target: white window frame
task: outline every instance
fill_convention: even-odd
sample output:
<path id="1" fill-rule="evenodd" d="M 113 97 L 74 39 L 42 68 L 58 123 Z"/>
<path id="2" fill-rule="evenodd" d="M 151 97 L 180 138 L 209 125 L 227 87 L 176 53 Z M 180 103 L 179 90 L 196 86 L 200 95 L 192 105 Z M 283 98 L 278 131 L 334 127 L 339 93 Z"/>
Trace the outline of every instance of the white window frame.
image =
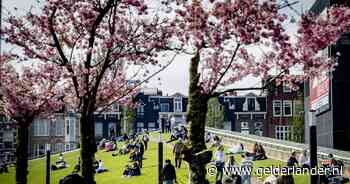
<path id="1" fill-rule="evenodd" d="M 174 112 L 182 112 L 182 98 L 175 97 L 174 100 Z"/>
<path id="2" fill-rule="evenodd" d="M 273 106 L 273 115 L 274 117 L 278 117 L 282 116 L 283 110 L 283 106 L 281 105 L 283 105 L 281 100 L 273 100 L 272 104 Z M 280 114 L 276 114 L 275 107 L 276 107 L 276 103 L 277 103 L 281 104 L 279 106 L 280 110 Z"/>
<path id="3" fill-rule="evenodd" d="M 163 112 L 169 112 L 170 111 L 170 107 L 169 103 L 161 103 L 160 106 L 160 111 Z M 167 110 L 168 111 L 163 111 L 162 108 L 163 110 L 162 105 L 164 106 L 164 105 L 168 107 Z"/>
<path id="4" fill-rule="evenodd" d="M 137 115 L 142 116 L 144 115 L 144 105 L 142 104 L 140 105 L 138 105 L 137 108 Z"/>
<path id="5" fill-rule="evenodd" d="M 281 140 L 288 140 L 290 136 L 291 132 L 291 126 L 285 125 L 276 125 L 275 128 L 275 138 Z"/>
<path id="6" fill-rule="evenodd" d="M 241 122 L 241 132 L 242 134 L 246 134 L 246 135 L 250 134 L 249 123 L 250 122 Z"/>
<path id="7" fill-rule="evenodd" d="M 283 100 L 283 115 L 286 117 L 292 117 L 293 115 L 293 101 L 289 100 L 285 100 L 284 102 Z M 288 104 L 290 107 L 290 114 L 286 114 L 286 108 Z"/>

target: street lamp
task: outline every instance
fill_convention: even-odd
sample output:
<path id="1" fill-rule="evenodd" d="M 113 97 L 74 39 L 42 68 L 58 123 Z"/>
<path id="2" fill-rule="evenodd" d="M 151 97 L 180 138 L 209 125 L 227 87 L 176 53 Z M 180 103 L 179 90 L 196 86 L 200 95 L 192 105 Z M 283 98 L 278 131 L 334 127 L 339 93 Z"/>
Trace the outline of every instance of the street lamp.
<path id="1" fill-rule="evenodd" d="M 162 184 L 162 177 L 163 161 L 163 138 L 162 131 L 160 131 L 159 139 L 158 144 L 158 184 Z"/>
<path id="2" fill-rule="evenodd" d="M 309 136 L 310 143 L 309 141 L 310 155 L 310 168 L 312 169 L 317 167 L 317 140 L 316 121 L 316 115 L 314 110 L 310 110 L 309 113 Z M 310 173 L 310 178 L 311 184 L 317 184 L 318 182 L 318 175 L 311 175 Z"/>

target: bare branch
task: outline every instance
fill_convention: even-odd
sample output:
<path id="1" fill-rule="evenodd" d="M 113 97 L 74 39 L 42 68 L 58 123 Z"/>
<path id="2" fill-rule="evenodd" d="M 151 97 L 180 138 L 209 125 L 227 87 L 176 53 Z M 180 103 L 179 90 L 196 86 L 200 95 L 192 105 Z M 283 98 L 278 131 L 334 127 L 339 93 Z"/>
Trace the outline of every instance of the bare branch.
<path id="1" fill-rule="evenodd" d="M 239 91 L 243 91 L 258 90 L 262 90 L 266 89 L 276 81 L 276 79 L 280 78 L 286 71 L 287 70 L 283 70 L 283 71 L 279 73 L 279 74 L 272 78 L 268 81 L 261 87 L 242 88 L 235 88 L 229 89 L 219 92 L 215 92 L 209 96 L 211 97 L 209 98 L 216 97 L 217 97 L 223 94 L 231 92 Z"/>
<path id="2" fill-rule="evenodd" d="M 222 80 L 225 75 L 228 71 L 232 65 L 235 58 L 237 54 L 237 52 L 239 48 L 241 45 L 238 43 L 236 47 L 229 63 L 225 69 L 223 73 L 222 72 L 220 77 L 213 86 L 209 92 L 210 95 L 213 91 L 215 91 L 215 90 Z"/>

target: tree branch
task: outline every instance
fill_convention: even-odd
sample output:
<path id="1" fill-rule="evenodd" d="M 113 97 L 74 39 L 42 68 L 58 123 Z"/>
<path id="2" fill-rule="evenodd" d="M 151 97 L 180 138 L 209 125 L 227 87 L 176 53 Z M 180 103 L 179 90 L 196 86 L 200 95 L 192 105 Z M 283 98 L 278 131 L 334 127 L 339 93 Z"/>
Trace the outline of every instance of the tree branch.
<path id="1" fill-rule="evenodd" d="M 209 92 L 209 94 L 212 94 L 220 83 L 225 75 L 228 71 L 230 67 L 231 67 L 234 60 L 237 54 L 237 52 L 240 46 L 240 44 L 238 43 L 235 49 L 230 61 L 228 65 L 225 69 L 223 73 L 222 73 L 220 77 L 213 86 Z"/>
<path id="2" fill-rule="evenodd" d="M 275 80 L 282 76 L 286 71 L 287 70 L 284 70 L 277 75 L 264 84 L 262 87 L 258 87 L 242 88 L 235 88 L 229 89 L 219 92 L 214 92 L 211 96 L 210 94 L 210 98 L 215 97 L 217 97 L 221 95 L 229 92 L 242 91 L 259 90 L 263 90 L 268 88 L 271 84 L 275 82 Z"/>

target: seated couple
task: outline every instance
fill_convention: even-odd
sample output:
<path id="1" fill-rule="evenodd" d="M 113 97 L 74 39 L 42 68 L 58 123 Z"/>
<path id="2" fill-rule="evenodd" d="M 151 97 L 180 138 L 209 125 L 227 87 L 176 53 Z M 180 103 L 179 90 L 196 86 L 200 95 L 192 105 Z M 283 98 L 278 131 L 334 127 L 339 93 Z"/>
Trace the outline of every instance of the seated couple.
<path id="1" fill-rule="evenodd" d="M 141 175 L 141 170 L 140 166 L 138 162 L 135 162 L 131 165 L 129 164 L 125 166 L 125 168 L 123 172 L 123 175 L 124 177 L 139 176 Z"/>

